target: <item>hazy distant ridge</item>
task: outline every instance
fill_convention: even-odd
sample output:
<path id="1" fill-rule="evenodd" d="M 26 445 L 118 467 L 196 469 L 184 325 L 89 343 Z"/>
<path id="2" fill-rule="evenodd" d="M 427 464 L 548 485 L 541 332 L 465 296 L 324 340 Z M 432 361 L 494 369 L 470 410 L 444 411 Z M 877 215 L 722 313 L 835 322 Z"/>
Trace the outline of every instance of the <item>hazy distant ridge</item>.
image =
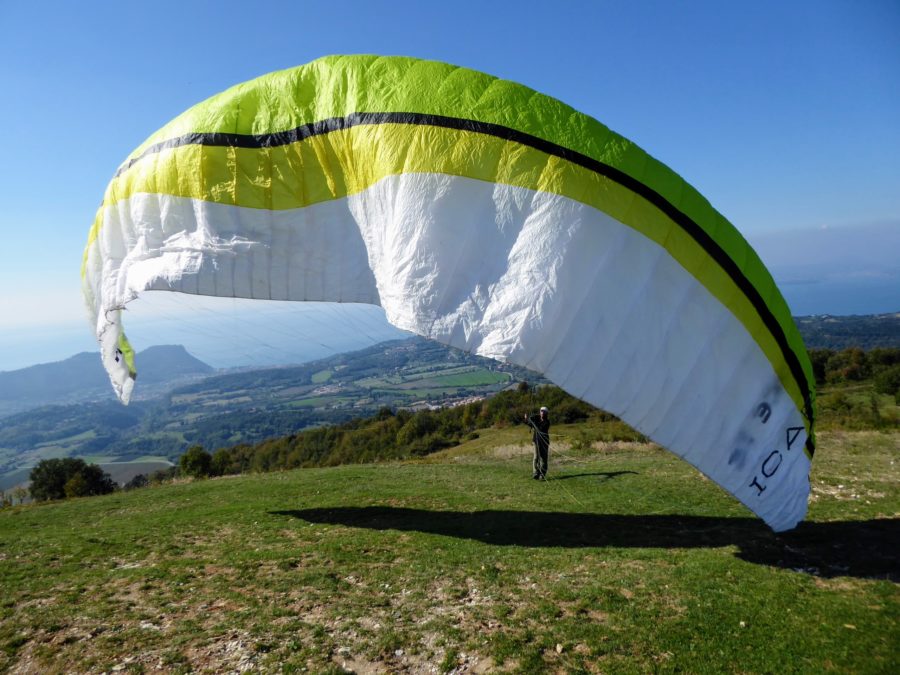
<path id="1" fill-rule="evenodd" d="M 840 350 L 854 347 L 858 347 L 868 351 L 875 348 L 900 348 L 900 312 L 890 314 L 838 316 L 822 315 L 794 317 L 805 343 L 807 349 L 827 349 Z"/>
<path id="2" fill-rule="evenodd" d="M 17 370 L 0 372 L 0 416 L 8 415 L 38 406 L 73 403 L 91 400 L 113 400 L 112 389 L 97 352 L 83 352 L 62 361 L 37 365 Z M 808 349 L 844 349 L 850 347 L 860 347 L 867 350 L 878 347 L 900 347 L 900 313 L 852 316 L 837 316 L 823 315 L 794 317 Z M 152 346 L 136 355 L 140 368 L 138 396 L 159 396 L 159 385 L 207 375 L 215 371 L 212 367 L 192 356 L 181 345 Z M 276 376 L 270 372 L 265 376 L 270 379 Z"/>
<path id="3" fill-rule="evenodd" d="M 97 353 L 83 352 L 62 361 L 37 365 L 13 371 L 0 372 L 0 414 L 7 414 L 39 405 L 73 402 L 83 400 L 112 397 L 111 385 Z M 141 385 L 157 384 L 183 378 L 192 375 L 204 375 L 214 372 L 213 368 L 192 356 L 180 345 L 152 346 L 136 355 L 142 366 Z"/>
<path id="4" fill-rule="evenodd" d="M 107 384 L 109 380 L 96 353 L 82 352 L 62 361 L 36 365 L 18 370 L 0 372 L 0 400 L 9 401 L 25 399 L 39 399 L 43 401 L 65 395 L 77 390 L 94 389 Z"/>

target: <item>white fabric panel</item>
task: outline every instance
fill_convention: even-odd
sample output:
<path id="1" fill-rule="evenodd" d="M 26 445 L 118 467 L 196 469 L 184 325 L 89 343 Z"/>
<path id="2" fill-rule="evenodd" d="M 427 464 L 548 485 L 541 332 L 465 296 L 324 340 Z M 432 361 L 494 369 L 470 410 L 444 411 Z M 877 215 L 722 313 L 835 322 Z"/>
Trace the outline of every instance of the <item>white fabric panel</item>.
<path id="1" fill-rule="evenodd" d="M 384 181 L 350 200 L 364 237 L 385 312 L 393 324 L 457 347 L 534 368 L 570 392 L 617 415 L 701 469 L 778 529 L 792 528 L 805 514 L 809 463 L 803 451 L 804 431 L 786 448 L 786 429 L 803 426 L 802 419 L 761 350 L 737 319 L 661 247 L 597 210 L 561 197 L 444 176 L 406 175 Z M 773 409 L 765 424 L 755 411 L 764 402 Z M 786 511 L 785 499 L 800 494 Z M 773 452 L 778 453 L 764 469 L 762 464 Z"/>
<path id="2" fill-rule="evenodd" d="M 276 212 L 193 202 L 183 198 L 139 194 L 109 211 L 97 246 L 89 254 L 86 298 L 94 297 L 98 331 L 105 330 L 104 309 L 119 307 L 146 288 L 230 296 L 381 304 L 392 324 L 452 346 L 536 369 L 571 393 L 613 413 L 702 470 L 778 530 L 791 528 L 805 515 L 809 472 L 802 418 L 761 350 L 734 316 L 660 246 L 594 208 L 554 195 L 445 175 L 405 174 L 388 178 L 357 195 L 299 210 Z M 113 311 L 113 328 L 101 340 L 108 369 L 119 328 Z"/>
<path id="3" fill-rule="evenodd" d="M 115 305 L 123 305 L 143 290 L 173 290 L 187 293 L 259 299 L 355 302 L 378 304 L 378 296 L 364 246 L 346 200 L 327 202 L 304 209 L 277 212 L 232 207 L 166 196 L 139 194 L 108 212 L 102 231 L 102 257 L 107 267 L 118 268 Z"/>

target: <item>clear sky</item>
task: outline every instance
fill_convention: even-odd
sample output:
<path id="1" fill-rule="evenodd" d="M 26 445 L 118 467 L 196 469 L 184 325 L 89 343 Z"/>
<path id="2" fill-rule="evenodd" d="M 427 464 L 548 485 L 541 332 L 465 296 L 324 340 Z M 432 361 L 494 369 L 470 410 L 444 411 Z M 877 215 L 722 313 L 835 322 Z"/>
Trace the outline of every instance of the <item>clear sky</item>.
<path id="1" fill-rule="evenodd" d="M 333 53 L 399 54 L 451 62 L 522 83 L 574 106 L 630 139 L 685 177 L 752 242 L 772 269 L 795 314 L 900 311 L 900 4 L 897 0 L 729 1 L 425 1 L 258 2 L 159 0 L 149 3 L 97 0 L 89 2 L 0 0 L 0 125 L 4 134 L 0 179 L 0 353 L 0 370 L 65 357 L 93 346 L 80 301 L 79 269 L 87 232 L 106 185 L 119 163 L 152 132 L 193 104 L 236 83 Z"/>

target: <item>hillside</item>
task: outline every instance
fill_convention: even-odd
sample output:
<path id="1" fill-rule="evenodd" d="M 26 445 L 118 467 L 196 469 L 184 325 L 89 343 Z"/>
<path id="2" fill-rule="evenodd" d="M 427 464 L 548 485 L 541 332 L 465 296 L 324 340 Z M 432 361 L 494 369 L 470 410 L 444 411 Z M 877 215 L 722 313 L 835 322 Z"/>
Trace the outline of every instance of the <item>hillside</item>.
<path id="1" fill-rule="evenodd" d="M 210 369 L 179 347 L 156 347 L 141 353 L 142 373 L 135 401 L 127 408 L 115 402 L 97 358 L 84 353 L 66 361 L 0 374 L 0 406 L 32 406 L 28 412 L 0 417 L 0 491 L 20 483 L 30 467 L 45 457 L 77 456 L 102 465 L 121 476 L 174 462 L 192 444 L 212 450 L 291 436 L 303 429 L 343 423 L 375 414 L 380 408 L 426 409 L 491 395 L 517 381 L 541 382 L 536 374 L 460 352 L 419 338 L 386 343 L 299 366 L 211 374 Z M 813 354 L 817 376 L 825 384 L 822 368 L 832 361 L 837 365 L 845 357 L 815 351 L 816 344 L 900 344 L 900 319 L 897 314 L 870 317 L 799 317 L 798 323 Z M 858 382 L 849 394 L 821 389 L 819 426 L 845 425 L 849 415 L 854 421 L 850 428 L 859 428 L 863 408 L 870 411 L 861 428 L 887 428 L 896 425 L 895 406 L 874 396 L 871 383 Z M 81 403 L 35 406 L 42 387 L 51 387 L 65 401 L 80 396 L 90 399 Z M 305 450 L 294 455 L 314 464 Z"/>
<path id="2" fill-rule="evenodd" d="M 159 399 L 136 400 L 126 407 L 114 400 L 42 407 L 0 419 L 0 489 L 8 489 L 22 478 L 24 469 L 47 457 L 78 456 L 99 464 L 142 463 L 175 460 L 191 445 L 198 444 L 211 449 L 289 435 L 304 428 L 342 422 L 376 413 L 381 407 L 425 408 L 492 394 L 522 378 L 538 379 L 523 369 L 505 366 L 418 338 L 391 342 L 301 366 L 246 371 L 210 376 L 174 390 Z M 152 365 L 145 365 L 149 380 Z"/>
<path id="3" fill-rule="evenodd" d="M 83 352 L 62 361 L 37 365 L 17 370 L 0 372 L 0 418 L 37 407 L 52 405 L 61 405 L 87 401 L 114 399 L 109 380 L 97 353 Z M 212 373 L 212 368 L 192 356 L 181 346 L 170 345 L 151 347 L 137 354 L 146 372 L 141 378 L 142 396 L 159 394 L 159 384 L 169 388 Z"/>
<path id="4" fill-rule="evenodd" d="M 900 434 L 823 432 L 814 468 L 809 518 L 794 532 L 776 535 L 688 465 L 653 445 L 604 443 L 576 452 L 569 445 L 580 428 L 559 426 L 555 432 L 548 482 L 531 481 L 527 434 L 516 428 L 491 430 L 468 444 L 419 461 L 289 471 L 165 485 L 106 496 L 0 510 L 0 572 L 4 593 L 0 624 L 0 669 L 15 672 L 447 672 L 783 672 L 786 663 L 799 672 L 892 673 L 900 668 L 897 654 L 900 568 L 900 470 L 896 465 Z"/>
<path id="5" fill-rule="evenodd" d="M 856 347 L 866 350 L 877 348 L 900 348 L 900 313 L 854 316 L 835 316 L 827 315 L 794 317 L 805 343 L 807 349 L 828 349 L 839 350 Z"/>

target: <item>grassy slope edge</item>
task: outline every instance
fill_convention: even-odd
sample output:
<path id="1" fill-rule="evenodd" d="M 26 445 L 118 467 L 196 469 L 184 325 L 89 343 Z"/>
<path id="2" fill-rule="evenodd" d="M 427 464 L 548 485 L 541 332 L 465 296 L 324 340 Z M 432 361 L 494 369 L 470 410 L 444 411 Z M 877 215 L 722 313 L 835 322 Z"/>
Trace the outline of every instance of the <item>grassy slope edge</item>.
<path id="1" fill-rule="evenodd" d="M 522 428 L 487 430 L 474 441 L 418 461 L 257 474 L 169 485 L 106 496 L 0 511 L 0 668 L 20 672 L 217 672 L 251 667 L 264 672 L 421 672 L 426 671 L 609 672 L 897 672 L 900 526 L 900 433 L 823 432 L 815 462 L 809 519 L 796 532 L 776 535 L 688 465 L 651 444 L 601 443 L 577 451 L 563 441 L 580 436 L 579 425 L 557 428 L 549 482 L 530 480 L 530 450 Z"/>

